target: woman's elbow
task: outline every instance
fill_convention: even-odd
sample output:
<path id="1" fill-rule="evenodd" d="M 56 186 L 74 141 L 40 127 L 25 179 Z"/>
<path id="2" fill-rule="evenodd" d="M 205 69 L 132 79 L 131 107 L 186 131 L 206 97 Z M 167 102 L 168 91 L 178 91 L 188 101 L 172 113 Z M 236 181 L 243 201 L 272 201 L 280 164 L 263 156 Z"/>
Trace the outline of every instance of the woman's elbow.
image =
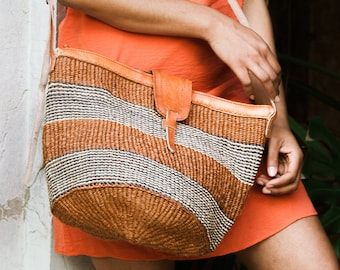
<path id="1" fill-rule="evenodd" d="M 58 3 L 65 6 L 74 6 L 79 4 L 83 1 L 81 0 L 58 0 Z"/>

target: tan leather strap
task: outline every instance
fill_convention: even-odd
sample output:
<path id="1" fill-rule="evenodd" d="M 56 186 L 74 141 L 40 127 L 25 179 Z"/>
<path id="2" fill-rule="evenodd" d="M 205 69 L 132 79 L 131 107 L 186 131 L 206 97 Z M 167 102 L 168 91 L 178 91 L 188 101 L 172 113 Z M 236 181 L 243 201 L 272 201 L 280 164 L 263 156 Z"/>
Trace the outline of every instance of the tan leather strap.
<path id="1" fill-rule="evenodd" d="M 53 0 L 46 0 L 46 2 L 49 6 L 50 10 L 50 19 L 51 17 L 50 24 L 50 30 L 51 28 L 50 35 L 50 66 L 49 70 L 50 72 L 54 69 L 56 58 L 56 38 L 57 34 L 56 23 L 56 10 L 55 5 Z"/>
<path id="2" fill-rule="evenodd" d="M 238 0 L 228 0 L 228 2 L 236 17 L 241 24 L 247 27 L 249 27 L 249 24 L 247 19 L 245 15 L 237 1 Z"/>

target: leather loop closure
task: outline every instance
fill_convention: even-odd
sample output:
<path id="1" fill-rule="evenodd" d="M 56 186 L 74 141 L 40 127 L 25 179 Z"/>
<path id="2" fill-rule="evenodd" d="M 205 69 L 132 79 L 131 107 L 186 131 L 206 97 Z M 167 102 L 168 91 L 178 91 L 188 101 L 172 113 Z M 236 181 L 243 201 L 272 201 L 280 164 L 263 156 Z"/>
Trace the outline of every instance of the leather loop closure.
<path id="1" fill-rule="evenodd" d="M 166 137 L 168 149 L 172 152 L 176 151 L 175 150 L 175 138 L 177 123 L 177 121 L 181 121 L 185 120 L 188 116 L 190 111 L 191 106 L 192 90 L 192 83 L 190 80 L 179 78 L 157 70 L 153 71 L 154 85 L 154 91 L 156 108 L 159 113 L 164 117 L 163 125 L 166 131 Z"/>
<path id="2" fill-rule="evenodd" d="M 166 135 L 166 137 L 168 149 L 173 153 L 175 150 L 175 137 L 177 125 L 177 121 L 178 113 L 176 112 L 171 111 L 167 111 L 166 117 L 163 122 L 163 126 L 165 129 L 167 137 Z"/>

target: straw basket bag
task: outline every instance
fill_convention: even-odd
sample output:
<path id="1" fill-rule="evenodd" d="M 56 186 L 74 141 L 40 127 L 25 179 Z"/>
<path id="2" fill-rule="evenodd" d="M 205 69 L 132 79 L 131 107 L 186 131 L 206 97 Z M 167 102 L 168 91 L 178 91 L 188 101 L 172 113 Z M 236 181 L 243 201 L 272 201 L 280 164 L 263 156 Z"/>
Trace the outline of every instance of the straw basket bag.
<path id="1" fill-rule="evenodd" d="M 57 49 L 48 83 L 45 120 L 43 134 L 43 151 L 52 213 L 64 223 L 81 229 L 97 237 L 110 240 L 123 240 L 136 245 L 151 247 L 167 253 L 188 256 L 200 255 L 213 251 L 233 225 L 253 184 L 276 111 L 273 103 L 258 105 L 237 103 L 192 90 L 190 81 L 169 75 L 157 70 L 150 72 L 140 71 L 93 53 L 72 49 Z"/>

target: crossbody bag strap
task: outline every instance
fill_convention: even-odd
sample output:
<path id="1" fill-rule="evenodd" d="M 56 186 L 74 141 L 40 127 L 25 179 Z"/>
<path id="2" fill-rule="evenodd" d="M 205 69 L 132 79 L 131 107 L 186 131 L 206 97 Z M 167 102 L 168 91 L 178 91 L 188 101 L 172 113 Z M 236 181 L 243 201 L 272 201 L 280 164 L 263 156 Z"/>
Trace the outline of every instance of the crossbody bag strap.
<path id="1" fill-rule="evenodd" d="M 246 17 L 237 0 L 228 0 L 228 2 L 231 8 L 239 22 L 243 25 L 247 27 L 249 27 L 249 23 Z"/>
<path id="2" fill-rule="evenodd" d="M 49 5 L 50 11 L 50 44 L 49 42 L 50 48 L 49 56 L 50 58 L 50 65 L 49 72 L 51 72 L 54 68 L 55 63 L 56 59 L 57 37 L 57 18 L 56 20 L 57 13 L 56 4 L 55 6 L 54 0 L 46 0 L 47 4 Z"/>

